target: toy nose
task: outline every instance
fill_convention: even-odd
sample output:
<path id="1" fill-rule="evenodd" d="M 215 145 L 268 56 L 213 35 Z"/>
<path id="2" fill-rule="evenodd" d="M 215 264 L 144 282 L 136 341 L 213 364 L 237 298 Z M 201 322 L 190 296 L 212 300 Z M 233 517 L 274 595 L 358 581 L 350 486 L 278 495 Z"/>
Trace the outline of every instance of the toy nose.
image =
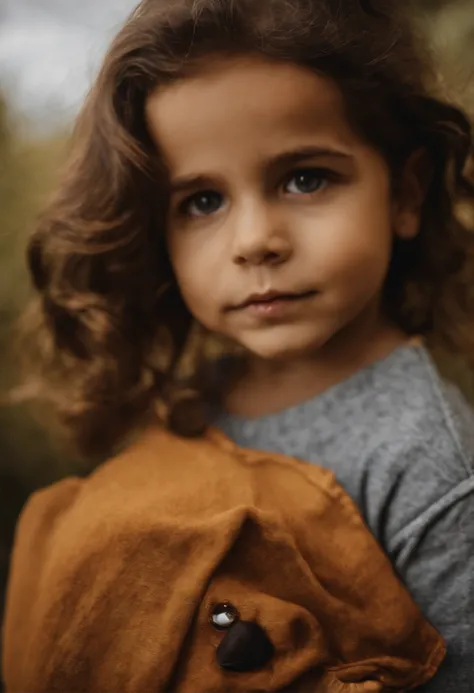
<path id="1" fill-rule="evenodd" d="M 218 665 L 223 669 L 234 672 L 247 672 L 260 669 L 271 660 L 275 653 L 275 649 L 265 632 L 258 624 L 251 622 L 239 621 L 230 628 L 217 649 L 216 654 Z"/>

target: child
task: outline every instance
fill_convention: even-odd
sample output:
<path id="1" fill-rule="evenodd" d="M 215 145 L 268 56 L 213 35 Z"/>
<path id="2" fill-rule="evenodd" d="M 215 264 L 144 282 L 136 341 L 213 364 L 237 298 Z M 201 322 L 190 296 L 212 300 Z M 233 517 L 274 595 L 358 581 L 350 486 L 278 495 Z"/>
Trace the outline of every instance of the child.
<path id="1" fill-rule="evenodd" d="M 460 393 L 439 376 L 425 345 L 450 350 L 472 364 L 474 351 L 472 281 L 474 242 L 466 220 L 474 202 L 468 170 L 473 145 L 469 121 L 458 108 L 441 100 L 427 54 L 395 1 L 372 2 L 316 0 L 144 0 L 115 41 L 80 117 L 70 162 L 57 195 L 40 222 L 29 249 L 30 268 L 39 297 L 31 339 L 38 367 L 35 383 L 55 405 L 80 449 L 89 454 L 107 454 L 153 416 L 174 429 L 183 423 L 183 402 L 189 402 L 189 355 L 192 342 L 191 376 L 210 422 L 240 446 L 292 455 L 334 471 L 425 615 L 447 640 L 448 654 L 437 676 L 423 689 L 432 693 L 460 693 L 474 690 L 472 647 L 474 636 L 474 415 Z M 207 336 L 231 346 L 229 354 L 209 366 Z M 184 412 L 188 432 L 199 433 L 200 419 Z"/>

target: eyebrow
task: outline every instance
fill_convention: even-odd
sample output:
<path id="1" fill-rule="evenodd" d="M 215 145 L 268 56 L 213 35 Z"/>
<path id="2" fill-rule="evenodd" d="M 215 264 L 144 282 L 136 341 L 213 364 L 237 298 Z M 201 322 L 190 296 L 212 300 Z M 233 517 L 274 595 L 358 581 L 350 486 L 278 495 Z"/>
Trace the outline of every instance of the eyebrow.
<path id="1" fill-rule="evenodd" d="M 287 152 L 284 152 L 271 159 L 268 163 L 272 166 L 289 165 L 296 164 L 304 160 L 312 158 L 333 158 L 347 160 L 351 160 L 353 157 L 349 154 L 338 149 L 327 147 L 308 146 Z"/>
<path id="2" fill-rule="evenodd" d="M 266 162 L 266 167 L 273 168 L 295 165 L 307 159 L 327 158 L 351 161 L 353 158 L 350 154 L 334 148 L 326 147 L 308 146 L 281 153 L 271 158 Z M 178 177 L 170 182 L 170 192 L 174 194 L 192 189 L 201 189 L 213 184 L 211 177 L 206 175 L 189 175 L 191 176 Z"/>

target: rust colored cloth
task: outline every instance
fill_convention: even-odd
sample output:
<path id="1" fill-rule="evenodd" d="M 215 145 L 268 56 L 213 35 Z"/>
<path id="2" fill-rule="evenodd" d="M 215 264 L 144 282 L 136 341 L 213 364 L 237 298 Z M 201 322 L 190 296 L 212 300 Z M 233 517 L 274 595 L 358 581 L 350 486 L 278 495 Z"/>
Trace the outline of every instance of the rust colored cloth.
<path id="1" fill-rule="evenodd" d="M 19 521 L 11 570 L 4 626 L 4 674 L 7 693 L 194 693 L 234 691 L 287 691 L 358 693 L 383 690 L 407 691 L 432 678 L 444 656 L 444 641 L 424 619 L 361 518 L 357 509 L 329 471 L 285 456 L 240 449 L 212 428 L 201 439 L 183 439 L 161 430 L 151 430 L 125 452 L 96 469 L 87 479 L 69 478 L 32 496 Z"/>

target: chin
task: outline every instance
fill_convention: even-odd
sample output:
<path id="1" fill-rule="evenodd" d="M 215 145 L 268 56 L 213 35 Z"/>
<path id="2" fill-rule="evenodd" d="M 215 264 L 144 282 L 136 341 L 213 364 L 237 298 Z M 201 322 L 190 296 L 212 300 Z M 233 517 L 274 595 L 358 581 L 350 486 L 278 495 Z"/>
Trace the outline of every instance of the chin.
<path id="1" fill-rule="evenodd" d="M 266 338 L 262 337 L 258 338 L 250 339 L 241 342 L 242 346 L 249 352 L 260 359 L 271 361 L 280 361 L 282 362 L 295 361 L 306 358 L 325 346 L 333 335 L 312 335 L 293 335 L 289 337 L 273 335 Z"/>

